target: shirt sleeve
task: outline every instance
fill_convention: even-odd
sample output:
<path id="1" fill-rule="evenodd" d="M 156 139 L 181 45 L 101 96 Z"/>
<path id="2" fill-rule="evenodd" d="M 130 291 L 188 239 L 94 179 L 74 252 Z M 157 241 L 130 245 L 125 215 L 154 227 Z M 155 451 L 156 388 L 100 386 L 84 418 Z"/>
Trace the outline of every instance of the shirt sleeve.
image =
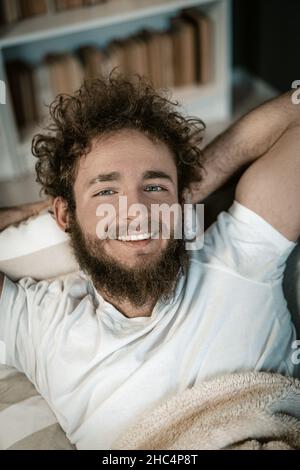
<path id="1" fill-rule="evenodd" d="M 36 359 L 36 355 L 38 344 L 38 339 L 41 335 L 41 317 L 40 313 L 45 307 L 49 300 L 48 285 L 48 281 L 43 281 L 37 282 L 30 277 L 23 278 L 18 282 L 13 282 L 4 274 L 4 280 L 0 303 L 0 362 L 5 365 L 15 367 L 20 371 L 25 373 L 30 380 L 35 384 Z"/>
<path id="2" fill-rule="evenodd" d="M 215 267 L 232 271 L 246 278 L 261 282 L 272 282 L 282 280 L 287 258 L 296 245 L 296 243 L 289 240 L 285 237 L 263 218 L 251 210 L 236 201 L 235 200 L 228 211 L 224 211 L 220 213 L 215 223 L 214 222 L 204 234 L 204 244 L 203 248 L 199 253 L 201 261 Z"/>

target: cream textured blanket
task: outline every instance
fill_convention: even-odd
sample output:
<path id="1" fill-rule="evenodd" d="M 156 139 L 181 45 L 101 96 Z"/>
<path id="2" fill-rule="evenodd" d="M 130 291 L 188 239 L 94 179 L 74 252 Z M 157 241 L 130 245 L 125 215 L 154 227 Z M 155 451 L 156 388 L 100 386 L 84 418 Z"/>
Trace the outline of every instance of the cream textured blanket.
<path id="1" fill-rule="evenodd" d="M 224 449 L 300 449 L 300 380 L 278 374 L 262 372 L 247 372 L 226 375 L 206 381 L 179 394 L 174 396 L 143 416 L 123 435 L 114 444 L 112 449 L 179 450 Z"/>

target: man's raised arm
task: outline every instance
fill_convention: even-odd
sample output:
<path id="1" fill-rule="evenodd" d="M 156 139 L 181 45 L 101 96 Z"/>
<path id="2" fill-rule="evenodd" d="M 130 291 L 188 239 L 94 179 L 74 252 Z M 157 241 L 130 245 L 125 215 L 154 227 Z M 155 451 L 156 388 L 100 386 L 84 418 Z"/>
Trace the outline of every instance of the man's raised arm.
<path id="1" fill-rule="evenodd" d="M 299 209 L 300 195 L 300 107 L 292 102 L 292 92 L 288 92 L 262 105 L 245 115 L 208 145 L 204 150 L 204 163 L 203 180 L 191 186 L 193 202 L 198 202 L 202 200 L 221 186 L 235 173 L 243 167 L 248 167 L 240 179 L 236 188 L 235 199 L 265 219 L 290 240 L 297 240 L 300 234 L 300 213 Z"/>

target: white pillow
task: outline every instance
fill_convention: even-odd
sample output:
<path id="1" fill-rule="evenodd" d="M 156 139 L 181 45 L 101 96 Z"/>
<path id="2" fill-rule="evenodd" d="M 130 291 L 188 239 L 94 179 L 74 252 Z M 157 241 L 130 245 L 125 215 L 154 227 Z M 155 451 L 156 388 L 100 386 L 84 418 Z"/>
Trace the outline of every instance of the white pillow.
<path id="1" fill-rule="evenodd" d="M 41 213 L 17 224 L 11 225 L 0 233 L 0 272 L 4 273 L 13 280 L 18 280 L 24 277 L 29 276 L 37 280 L 50 279 L 79 270 L 79 267 L 76 261 L 70 246 L 69 236 L 60 229 L 55 220 L 48 211 L 48 209 L 44 209 Z"/>

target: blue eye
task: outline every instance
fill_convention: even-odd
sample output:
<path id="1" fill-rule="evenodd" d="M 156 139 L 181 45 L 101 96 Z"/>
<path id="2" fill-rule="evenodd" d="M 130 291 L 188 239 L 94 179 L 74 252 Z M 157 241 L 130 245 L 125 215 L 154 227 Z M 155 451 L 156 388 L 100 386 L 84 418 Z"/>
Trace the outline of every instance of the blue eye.
<path id="1" fill-rule="evenodd" d="M 156 192 L 165 191 L 165 189 L 158 185 L 149 185 L 144 189 L 148 192 Z"/>
<path id="2" fill-rule="evenodd" d="M 106 190 L 102 190 L 94 194 L 93 197 L 98 196 L 109 196 L 114 194 L 115 192 L 114 190 L 110 189 L 104 189 Z"/>

